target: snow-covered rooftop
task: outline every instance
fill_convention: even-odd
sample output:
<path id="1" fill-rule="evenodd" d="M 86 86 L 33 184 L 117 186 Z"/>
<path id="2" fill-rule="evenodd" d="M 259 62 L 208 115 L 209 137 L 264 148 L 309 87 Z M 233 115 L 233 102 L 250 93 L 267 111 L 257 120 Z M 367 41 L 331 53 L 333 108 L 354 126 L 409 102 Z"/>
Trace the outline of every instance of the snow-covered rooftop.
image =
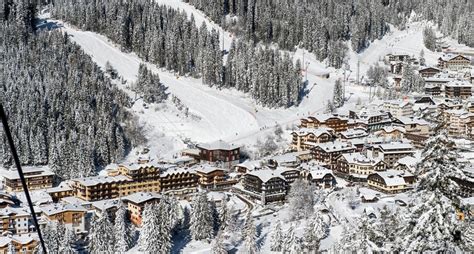
<path id="1" fill-rule="evenodd" d="M 25 178 L 31 178 L 41 176 L 54 176 L 55 174 L 46 166 L 37 167 L 33 166 L 25 166 L 27 167 L 22 167 L 22 168 Z M 16 180 L 20 179 L 18 172 L 19 171 L 13 170 L 9 170 L 2 168 L 0 168 L 0 176 L 12 180 Z"/>
<path id="2" fill-rule="evenodd" d="M 331 134 L 333 131 L 333 129 L 331 128 L 319 127 L 321 128 L 301 128 L 296 131 L 292 132 L 299 136 L 305 136 L 311 134 L 316 135 L 314 136 L 318 137 L 324 134 L 331 135 Z"/>
<path id="3" fill-rule="evenodd" d="M 375 158 L 369 153 L 363 154 L 365 153 L 348 153 L 340 155 L 350 164 L 370 165 L 372 166 L 377 164 L 381 162 L 383 160 L 380 158 Z"/>
<path id="4" fill-rule="evenodd" d="M 446 87 L 459 87 L 468 88 L 472 88 L 472 84 L 466 80 L 452 80 L 446 84 Z"/>
<path id="5" fill-rule="evenodd" d="M 87 211 L 84 207 L 74 204 L 62 204 L 57 203 L 48 205 L 38 207 L 42 212 L 48 216 L 54 215 L 60 213 L 69 211 L 78 212 L 87 212 Z"/>
<path id="6" fill-rule="evenodd" d="M 412 176 L 411 174 L 406 172 L 395 170 L 386 170 L 388 171 L 377 172 L 373 173 L 379 175 L 384 181 L 387 186 L 396 186 L 405 185 L 406 183 L 404 178 L 402 177 L 407 176 Z"/>
<path id="7" fill-rule="evenodd" d="M 351 150 L 356 148 L 350 143 L 335 141 L 337 142 L 331 142 L 316 144 L 315 146 L 327 152 L 334 152 L 338 151 Z"/>
<path id="8" fill-rule="evenodd" d="M 322 179 L 325 177 L 323 176 L 329 175 L 327 174 L 333 175 L 332 170 L 331 170 L 324 168 L 320 168 L 318 169 L 312 170 L 308 173 L 311 175 L 312 179 Z"/>
<path id="9" fill-rule="evenodd" d="M 208 174 L 217 170 L 225 171 L 224 169 L 207 164 L 201 164 L 194 167 L 193 166 L 194 171 L 199 172 L 206 174 Z"/>
<path id="10" fill-rule="evenodd" d="M 255 170 L 248 173 L 246 174 L 252 175 L 257 177 L 264 183 L 268 182 L 271 179 L 276 177 L 284 180 L 286 179 L 281 175 L 280 171 L 275 170 L 271 169 L 263 169 L 259 170 Z"/>
<path id="11" fill-rule="evenodd" d="M 241 147 L 235 144 L 230 144 L 222 140 L 218 140 L 210 143 L 206 143 L 198 144 L 197 147 L 200 148 L 207 150 L 228 150 L 226 151 L 237 149 Z"/>
<path id="12" fill-rule="evenodd" d="M 0 247 L 5 248 L 13 241 L 19 243 L 23 245 L 25 245 L 37 239 L 35 234 L 25 234 L 21 235 L 17 235 L 5 236 L 0 236 Z"/>
<path id="13" fill-rule="evenodd" d="M 123 200 L 131 202 L 136 204 L 140 204 L 148 201 L 157 199 L 161 199 L 162 196 L 160 194 L 152 192 L 139 192 L 128 195 L 122 198 Z"/>
<path id="14" fill-rule="evenodd" d="M 79 182 L 81 184 L 85 186 L 92 186 L 100 184 L 107 184 L 126 181 L 131 181 L 131 179 L 126 176 L 122 175 L 118 175 L 116 176 L 96 176 L 80 178 L 70 179 L 73 181 Z"/>

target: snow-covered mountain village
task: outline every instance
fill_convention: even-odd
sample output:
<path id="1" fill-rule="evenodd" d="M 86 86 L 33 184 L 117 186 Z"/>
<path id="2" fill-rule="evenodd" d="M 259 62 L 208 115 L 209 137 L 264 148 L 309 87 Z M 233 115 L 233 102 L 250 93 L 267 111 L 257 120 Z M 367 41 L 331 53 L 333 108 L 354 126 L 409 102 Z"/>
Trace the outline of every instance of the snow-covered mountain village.
<path id="1" fill-rule="evenodd" d="M 0 133 L 0 253 L 214 253 L 470 253 L 474 251 L 474 5 L 470 0 L 422 0 L 418 1 L 362 0 L 347 1 L 249 0 L 58 0 L 52 1 L 0 0 L 0 102 L 6 114 Z M 8 142 L 7 127 L 11 130 L 12 144 Z"/>

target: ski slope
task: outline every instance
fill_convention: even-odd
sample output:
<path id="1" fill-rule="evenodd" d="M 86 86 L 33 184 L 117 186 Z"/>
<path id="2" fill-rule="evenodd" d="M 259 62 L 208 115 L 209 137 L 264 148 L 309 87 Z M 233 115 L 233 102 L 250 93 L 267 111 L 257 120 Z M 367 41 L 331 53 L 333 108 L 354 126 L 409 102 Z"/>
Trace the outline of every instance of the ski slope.
<path id="1" fill-rule="evenodd" d="M 250 145 L 272 132 L 277 125 L 288 126 L 298 123 L 300 118 L 324 111 L 327 101 L 331 99 L 334 81 L 345 76 L 342 70 L 336 70 L 315 59 L 314 55 L 302 49 L 292 53 L 294 60 L 300 59 L 305 69 L 302 74 L 308 78 L 307 87 L 308 93 L 303 99 L 299 106 L 286 109 L 272 109 L 259 106 L 248 95 L 233 89 L 218 90 L 204 85 L 200 79 L 178 76 L 174 73 L 161 69 L 150 63 L 145 63 L 133 53 L 125 53 L 103 36 L 93 32 L 83 31 L 64 23 L 61 29 L 71 35 L 71 39 L 80 45 L 86 53 L 90 55 L 99 66 L 104 67 L 108 60 L 127 83 L 117 85 L 133 98 L 134 94 L 128 87 L 136 80 L 139 64 L 144 63 L 154 72 L 159 74 L 162 82 L 171 94 L 176 96 L 187 106 L 192 117 L 184 117 L 168 102 L 164 105 L 145 105 L 139 99 L 132 109 L 145 127 L 151 151 L 160 154 L 172 154 L 185 147 L 183 140 L 188 139 L 197 142 L 209 142 L 221 139 L 241 145 Z M 360 61 L 360 77 L 364 76 L 369 66 L 379 61 L 388 53 L 407 53 L 417 57 L 422 48 L 428 64 L 435 64 L 440 54 L 426 49 L 422 42 L 422 31 L 426 23 L 422 22 L 409 23 L 407 30 L 400 31 L 394 28 L 384 38 L 375 41 L 365 50 L 359 54 L 350 51 L 348 59 L 349 69 L 346 73 L 346 80 L 356 79 L 357 62 Z M 207 26 L 218 30 L 224 43 L 224 48 L 228 49 L 232 36 L 207 18 L 203 13 L 192 6 L 179 0 L 155 0 L 159 3 L 185 11 L 190 18 L 193 14 L 198 26 L 205 22 Z M 347 104 L 353 105 L 358 98 L 367 102 L 369 91 L 364 87 L 356 86 L 347 82 L 346 89 Z M 321 73 L 330 73 L 330 79 L 320 78 Z M 453 40 L 450 45 L 457 45 Z"/>

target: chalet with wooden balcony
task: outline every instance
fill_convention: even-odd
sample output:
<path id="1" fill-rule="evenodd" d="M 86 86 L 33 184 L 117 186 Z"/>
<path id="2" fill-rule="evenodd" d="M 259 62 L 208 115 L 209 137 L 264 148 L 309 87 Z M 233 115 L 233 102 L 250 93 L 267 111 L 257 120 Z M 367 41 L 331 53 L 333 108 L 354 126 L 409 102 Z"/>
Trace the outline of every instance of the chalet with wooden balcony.
<path id="1" fill-rule="evenodd" d="M 418 70 L 419 73 L 423 78 L 432 77 L 441 72 L 441 70 L 437 68 L 433 67 L 423 67 Z"/>
<path id="2" fill-rule="evenodd" d="M 369 148 L 372 158 L 381 158 L 385 163 L 387 168 L 392 168 L 397 161 L 401 158 L 412 155 L 416 152 L 415 151 L 413 145 L 409 143 L 399 142 L 393 142 L 389 143 L 374 145 Z"/>
<path id="3" fill-rule="evenodd" d="M 313 158 L 317 161 L 330 165 L 330 169 L 336 169 L 337 159 L 341 154 L 347 153 L 351 153 L 355 151 L 356 147 L 350 143 L 346 142 L 330 142 L 326 143 L 322 143 L 312 148 Z"/>
<path id="4" fill-rule="evenodd" d="M 287 192 L 288 187 L 288 183 L 284 176 L 278 171 L 271 169 L 263 169 L 250 172 L 244 175 L 242 181 L 243 192 L 252 198 L 257 200 L 263 204 L 266 204 L 271 202 L 282 201 L 285 199 Z"/>
<path id="5" fill-rule="evenodd" d="M 8 235 L 6 236 L 0 236 L 0 253 L 10 253 L 10 244 L 13 245 L 15 252 L 13 253 L 30 254 L 36 253 L 38 242 L 37 236 L 33 235 Z"/>
<path id="6" fill-rule="evenodd" d="M 310 149 L 314 143 L 323 143 L 333 141 L 335 137 L 334 134 L 334 130 L 329 128 L 322 127 L 320 128 L 300 128 L 299 130 L 291 132 L 292 140 L 291 149 L 295 151 L 306 151 Z"/>
<path id="7" fill-rule="evenodd" d="M 329 114 L 319 114 L 314 116 L 310 116 L 306 118 L 301 119 L 301 123 L 300 127 L 303 128 L 317 129 L 318 128 L 329 128 L 333 130 L 335 131 L 333 132 L 339 132 L 346 131 L 348 128 L 348 118 L 340 116 Z"/>
<path id="8" fill-rule="evenodd" d="M 406 172 L 394 170 L 386 170 L 388 171 L 376 172 L 368 176 L 367 181 L 369 187 L 382 192 L 392 194 L 400 193 L 412 189 L 416 179 L 412 174 Z"/>
<path id="9" fill-rule="evenodd" d="M 439 58 L 438 59 L 438 67 L 444 69 L 448 69 L 454 71 L 460 71 L 465 70 L 470 68 L 470 66 L 471 60 L 467 57 L 463 55 L 457 54 L 459 55 L 453 54 L 446 54 Z"/>
<path id="10" fill-rule="evenodd" d="M 337 166 L 336 168 L 337 172 L 342 174 L 349 178 L 352 181 L 362 182 L 366 182 L 369 175 L 375 172 L 382 171 L 386 170 L 386 165 L 384 161 L 380 158 L 375 158 L 370 155 L 372 154 L 362 153 L 348 153 L 344 154 L 341 154 L 337 160 Z"/>

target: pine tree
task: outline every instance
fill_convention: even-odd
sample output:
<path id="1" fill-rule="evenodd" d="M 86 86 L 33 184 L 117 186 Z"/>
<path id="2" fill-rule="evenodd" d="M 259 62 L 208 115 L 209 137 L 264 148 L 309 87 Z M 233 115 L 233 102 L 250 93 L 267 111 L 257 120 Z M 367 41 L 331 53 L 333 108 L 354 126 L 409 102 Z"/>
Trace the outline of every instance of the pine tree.
<path id="1" fill-rule="evenodd" d="M 333 95 L 333 103 L 336 108 L 338 108 L 344 105 L 344 99 L 345 101 L 344 95 L 344 91 L 342 85 L 342 83 L 340 79 L 337 79 L 335 83 Z"/>
<path id="2" fill-rule="evenodd" d="M 243 231 L 244 239 L 244 252 L 250 254 L 254 254 L 258 253 L 257 239 L 257 235 L 256 228 L 253 218 L 250 212 L 248 212 Z"/>
<path id="3" fill-rule="evenodd" d="M 171 238 L 171 221 L 163 219 L 170 213 L 168 202 L 161 202 L 158 204 L 154 203 L 148 204 L 145 207 L 143 214 L 142 228 L 141 229 L 139 239 L 139 250 L 148 253 L 169 253 L 171 249 L 172 245 Z"/>
<path id="4" fill-rule="evenodd" d="M 421 66 L 425 66 L 426 65 L 425 54 L 423 48 L 420 52 L 419 57 L 419 61 Z"/>
<path id="5" fill-rule="evenodd" d="M 111 254 L 115 253 L 114 250 L 115 239 L 114 232 L 114 228 L 112 223 L 110 220 L 109 215 L 106 213 L 101 216 L 102 217 L 95 218 L 91 224 L 92 226 L 89 235 L 90 242 L 88 247 L 90 254 Z"/>
<path id="6" fill-rule="evenodd" d="M 398 240 L 398 246 L 405 251 L 416 252 L 455 252 L 456 249 L 463 245 L 463 241 L 457 241 L 454 237 L 457 231 L 459 231 L 459 226 L 455 218 L 455 204 L 459 204 L 459 197 L 456 191 L 457 185 L 453 178 L 464 179 L 465 177 L 460 165 L 457 161 L 457 154 L 454 141 L 448 138 L 446 131 L 445 124 L 441 123 L 436 129 L 437 135 L 428 141 L 422 154 L 422 160 L 416 167 L 416 172 L 420 179 L 416 189 L 416 204 L 411 211 L 406 217 L 409 223 L 405 223 L 403 228 L 398 232 L 402 236 Z M 460 232 L 463 240 L 462 234 L 466 232 Z"/>
<path id="7" fill-rule="evenodd" d="M 379 249 L 373 241 L 373 229 L 366 215 L 361 217 L 357 219 L 354 226 L 350 225 L 346 225 L 341 238 L 337 244 L 337 249 L 345 253 L 373 253 L 377 251 L 381 251 L 384 249 Z"/>
<path id="8" fill-rule="evenodd" d="M 227 225 L 229 218 L 229 212 L 227 198 L 224 198 L 219 208 L 218 212 L 219 226 L 219 230 L 224 231 L 225 231 L 228 225 Z"/>
<path id="9" fill-rule="evenodd" d="M 430 27 L 425 27 L 425 29 L 423 31 L 423 41 L 426 48 L 432 51 L 435 51 L 436 49 L 436 36 L 434 30 Z"/>
<path id="10" fill-rule="evenodd" d="M 294 231 L 295 229 L 293 224 L 292 223 L 284 236 L 282 243 L 281 251 L 284 253 L 289 253 L 294 252 L 294 248 L 296 244 L 297 240 L 297 238 Z"/>
<path id="11" fill-rule="evenodd" d="M 313 199 L 314 193 L 314 189 L 306 180 L 296 179 L 291 186 L 288 196 L 290 211 L 290 220 L 297 220 L 309 217 L 314 211 L 314 197 Z"/>
<path id="12" fill-rule="evenodd" d="M 326 104 L 325 114 L 326 113 L 334 113 L 335 109 L 335 107 L 332 101 L 330 100 L 328 100 Z"/>
<path id="13" fill-rule="evenodd" d="M 130 227 L 127 211 L 127 209 L 123 202 L 120 202 L 117 210 L 115 214 L 115 222 L 114 226 L 115 240 L 115 253 L 123 253 L 127 251 L 132 245 L 133 238 L 132 231 Z"/>
<path id="14" fill-rule="evenodd" d="M 275 226 L 272 232 L 273 232 L 271 238 L 271 250 L 277 252 L 282 251 L 283 245 L 283 237 L 282 226 L 280 221 L 277 221 Z"/>
<path id="15" fill-rule="evenodd" d="M 44 241 L 47 248 L 48 253 L 59 253 L 59 251 L 61 247 L 62 239 L 63 235 L 62 228 L 57 222 L 50 222 L 46 224 L 42 231 Z M 42 248 L 37 249 L 42 252 Z"/>
<path id="16" fill-rule="evenodd" d="M 190 231 L 191 229 L 191 235 L 194 240 L 198 240 L 209 239 L 214 235 L 214 220 L 211 208 L 210 203 L 205 192 L 201 192 L 195 197 L 192 203 L 191 222 Z"/>
<path id="17" fill-rule="evenodd" d="M 212 246 L 212 254 L 227 254 L 228 252 L 226 248 L 224 243 L 224 239 L 222 231 L 219 231 L 219 232 L 214 240 Z"/>
<path id="18" fill-rule="evenodd" d="M 72 229 L 66 229 L 65 232 L 65 234 L 61 242 L 60 252 L 58 253 L 65 254 L 74 254 L 78 253 L 76 249 L 72 246 L 74 246 L 76 242 L 76 237 Z"/>

